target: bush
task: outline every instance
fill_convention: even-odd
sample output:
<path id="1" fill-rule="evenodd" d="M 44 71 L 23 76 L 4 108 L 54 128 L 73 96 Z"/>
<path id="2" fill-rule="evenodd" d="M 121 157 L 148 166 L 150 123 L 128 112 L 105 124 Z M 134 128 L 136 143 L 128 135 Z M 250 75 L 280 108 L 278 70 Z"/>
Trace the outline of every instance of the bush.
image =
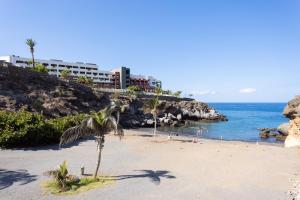
<path id="1" fill-rule="evenodd" d="M 63 132 L 67 130 L 69 128 L 77 125 L 81 123 L 82 121 L 86 116 L 85 114 L 77 114 L 79 115 L 74 115 L 63 117 L 55 118 L 48 121 L 48 125 L 49 123 L 53 129 L 55 129 L 56 132 L 59 133 L 59 139 Z"/>
<path id="2" fill-rule="evenodd" d="M 87 86 L 92 85 L 93 81 L 92 79 L 86 76 L 79 76 L 76 81 L 79 83 L 86 85 L 89 85 Z"/>
<path id="3" fill-rule="evenodd" d="M 60 137 L 65 130 L 72 126 L 79 124 L 84 117 L 84 115 L 82 114 L 74 116 L 70 116 L 53 119 L 47 121 L 41 114 L 35 114 L 25 111 L 19 111 L 15 112 L 7 111 L 0 111 L 0 148 L 21 147 L 26 147 L 57 143 L 59 142 Z"/>
<path id="4" fill-rule="evenodd" d="M 139 86 L 131 85 L 127 87 L 127 90 L 135 92 L 137 92 L 141 91 L 141 88 Z"/>
<path id="5" fill-rule="evenodd" d="M 40 63 L 36 63 L 34 68 L 32 68 L 33 70 L 34 71 L 42 73 L 48 73 L 48 69 L 42 64 Z"/>
<path id="6" fill-rule="evenodd" d="M 71 75 L 71 71 L 67 69 L 66 69 L 62 71 L 60 75 L 61 75 L 62 78 L 67 78 Z"/>

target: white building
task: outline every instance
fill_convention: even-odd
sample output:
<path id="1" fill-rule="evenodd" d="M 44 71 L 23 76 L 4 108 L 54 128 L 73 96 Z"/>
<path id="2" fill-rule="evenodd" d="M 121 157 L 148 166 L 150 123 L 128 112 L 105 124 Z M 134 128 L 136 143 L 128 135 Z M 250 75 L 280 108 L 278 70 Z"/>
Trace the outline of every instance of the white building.
<path id="1" fill-rule="evenodd" d="M 147 76 L 147 78 L 149 82 L 150 87 L 158 88 L 156 87 L 161 88 L 162 88 L 162 82 L 159 80 L 151 76 Z"/>
<path id="2" fill-rule="evenodd" d="M 130 74 L 130 68 L 125 67 L 121 67 L 117 69 L 110 71 L 100 70 L 96 64 L 79 62 L 66 62 L 62 60 L 53 59 L 47 60 L 39 59 L 35 59 L 35 63 L 39 63 L 43 65 L 48 69 L 48 73 L 55 76 L 60 77 L 62 70 L 68 70 L 72 73 L 70 75 L 74 77 L 85 76 L 90 78 L 101 87 L 108 87 L 118 89 L 126 89 L 130 85 L 136 85 L 140 86 L 145 89 L 161 88 L 161 81 L 158 80 L 151 76 L 137 76 Z M 9 56 L 0 56 L 0 61 L 4 61 L 12 64 L 19 67 L 31 67 L 29 63 L 33 60 L 32 59 L 13 55 Z"/>
<path id="3" fill-rule="evenodd" d="M 97 64 L 78 62 L 66 62 L 61 60 L 51 59 L 49 60 L 35 59 L 35 62 L 43 64 L 48 70 L 49 75 L 54 75 L 58 77 L 59 77 L 62 71 L 66 69 L 70 71 L 72 76 L 78 77 L 79 76 L 85 76 L 91 78 L 95 83 L 112 84 L 113 82 L 113 73 L 109 71 L 101 70 L 99 70 Z M 0 56 L 0 60 L 11 63 L 16 66 L 23 67 L 30 67 L 28 63 L 33 60 L 31 59 L 13 55 L 9 56 Z"/>

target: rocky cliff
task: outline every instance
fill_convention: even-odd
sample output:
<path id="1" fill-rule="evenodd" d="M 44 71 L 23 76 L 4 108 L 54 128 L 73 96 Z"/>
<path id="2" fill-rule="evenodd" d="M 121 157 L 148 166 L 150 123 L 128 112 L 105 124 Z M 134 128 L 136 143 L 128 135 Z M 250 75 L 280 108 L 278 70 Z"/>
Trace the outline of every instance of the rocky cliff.
<path id="1" fill-rule="evenodd" d="M 62 80 L 54 76 L 33 71 L 29 69 L 10 66 L 10 67 L 0 66 L 0 109 L 11 110 L 9 111 L 25 110 L 37 113 L 41 113 L 48 118 L 81 113 L 88 113 L 91 111 L 97 111 L 109 104 L 111 98 L 111 94 L 100 92 L 96 92 L 91 88 L 73 81 Z M 204 103 L 199 102 L 188 99 L 184 100 L 172 97 L 174 98 L 161 98 L 158 108 L 158 125 L 166 125 L 179 126 L 184 125 L 187 120 L 207 120 L 214 121 L 219 120 L 226 121 L 226 117 Z M 119 99 L 125 110 L 121 115 L 120 123 L 126 128 L 135 127 L 153 127 L 153 117 L 148 107 L 150 96 L 143 96 L 134 100 L 122 94 Z"/>
<path id="2" fill-rule="evenodd" d="M 47 117 L 66 116 L 64 115 L 76 114 L 82 112 L 86 113 L 91 111 L 100 109 L 109 103 L 109 98 L 103 94 L 95 94 L 92 89 L 83 85 L 72 82 L 61 80 L 54 76 L 33 71 L 29 69 L 16 67 L 0 67 L 0 109 L 2 109 L 14 111 L 23 109 L 32 112 L 42 113 Z"/>
<path id="3" fill-rule="evenodd" d="M 284 110 L 284 115 L 291 119 L 290 120 L 288 128 L 288 135 L 285 141 L 285 146 L 288 147 L 300 146 L 300 96 L 296 96 L 293 100 L 289 101 L 287 105 Z"/>

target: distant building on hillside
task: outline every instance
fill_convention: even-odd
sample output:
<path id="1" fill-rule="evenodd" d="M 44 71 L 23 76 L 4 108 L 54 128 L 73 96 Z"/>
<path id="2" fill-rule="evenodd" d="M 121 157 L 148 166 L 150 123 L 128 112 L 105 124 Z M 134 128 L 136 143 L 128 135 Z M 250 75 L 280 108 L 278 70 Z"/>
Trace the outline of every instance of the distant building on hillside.
<path id="1" fill-rule="evenodd" d="M 151 76 L 135 75 L 131 75 L 130 78 L 130 85 L 134 85 L 139 87 L 143 90 L 145 91 L 152 92 L 157 88 L 161 88 L 162 85 L 160 81 Z"/>
<path id="2" fill-rule="evenodd" d="M 116 89 L 126 89 L 129 85 L 130 87 L 130 68 L 124 67 L 120 67 L 120 68 L 112 70 L 113 75 L 114 79 L 114 84 Z"/>
<path id="3" fill-rule="evenodd" d="M 94 84 L 96 84 L 98 87 L 105 88 L 126 89 L 128 86 L 133 85 L 139 86 L 142 90 L 147 91 L 154 91 L 156 87 L 161 87 L 161 81 L 158 80 L 151 76 L 136 76 L 130 74 L 130 68 L 125 67 L 121 67 L 110 71 L 103 70 L 99 70 L 99 67 L 95 64 L 91 63 L 75 62 L 66 62 L 62 60 L 52 59 L 48 60 L 40 59 L 35 59 L 35 62 L 44 65 L 48 69 L 48 73 L 55 76 L 60 77 L 63 70 L 68 70 L 72 73 L 69 74 L 74 78 L 81 76 L 85 76 L 92 79 Z M 9 56 L 0 56 L 0 61 L 10 63 L 13 65 L 20 67 L 31 67 L 30 64 L 31 59 L 13 55 Z"/>

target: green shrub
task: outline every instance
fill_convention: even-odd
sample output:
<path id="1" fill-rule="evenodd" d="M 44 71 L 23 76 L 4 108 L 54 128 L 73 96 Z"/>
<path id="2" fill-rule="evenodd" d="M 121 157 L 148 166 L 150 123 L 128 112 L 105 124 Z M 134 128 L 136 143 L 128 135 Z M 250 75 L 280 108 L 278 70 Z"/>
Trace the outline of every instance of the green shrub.
<path id="1" fill-rule="evenodd" d="M 72 115 L 64 117 L 61 117 L 49 120 L 48 123 L 49 124 L 55 129 L 55 131 L 59 133 L 59 138 L 61 135 L 61 134 L 69 128 L 77 125 L 81 123 L 82 121 L 86 116 L 85 114 L 79 114 L 77 115 Z"/>
<path id="2" fill-rule="evenodd" d="M 19 111 L 15 112 L 7 111 L 0 111 L 0 148 L 21 147 L 26 147 L 57 143 L 59 142 L 60 137 L 65 130 L 71 127 L 80 123 L 85 116 L 82 114 L 71 116 L 63 117 L 49 120 L 45 120 L 41 114 L 35 114 L 25 111 Z"/>
<path id="3" fill-rule="evenodd" d="M 79 83 L 90 86 L 91 84 L 92 86 L 93 80 L 92 79 L 86 76 L 79 76 L 76 81 Z"/>
<path id="4" fill-rule="evenodd" d="M 127 87 L 127 90 L 136 92 L 141 91 L 141 88 L 139 86 L 133 85 L 131 85 Z"/>
<path id="5" fill-rule="evenodd" d="M 71 75 L 71 71 L 67 69 L 66 69 L 62 71 L 60 75 L 61 75 L 62 78 L 67 78 Z"/>
<path id="6" fill-rule="evenodd" d="M 32 68 L 32 70 L 37 72 L 44 73 L 48 73 L 48 69 L 42 64 L 41 63 L 37 63 L 36 62 L 35 67 Z"/>

